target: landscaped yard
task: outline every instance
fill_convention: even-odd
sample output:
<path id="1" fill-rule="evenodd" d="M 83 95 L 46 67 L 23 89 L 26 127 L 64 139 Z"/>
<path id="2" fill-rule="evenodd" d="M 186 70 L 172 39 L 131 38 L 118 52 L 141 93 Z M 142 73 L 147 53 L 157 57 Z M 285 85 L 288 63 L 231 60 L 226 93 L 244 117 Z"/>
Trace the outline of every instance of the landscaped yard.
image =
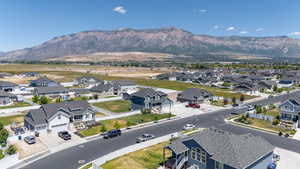
<path id="1" fill-rule="evenodd" d="M 0 106 L 0 109 L 4 109 L 13 108 L 23 107 L 30 106 L 30 104 L 26 102 L 18 102 L 12 105 L 6 106 Z"/>
<path id="2" fill-rule="evenodd" d="M 163 147 L 164 147 L 170 143 L 167 141 L 147 148 L 130 153 L 110 161 L 101 166 L 104 169 L 153 169 L 158 168 L 163 161 Z M 171 152 L 170 151 L 166 151 L 165 156 L 166 154 L 166 158 L 170 157 L 171 156 Z"/>
<path id="3" fill-rule="evenodd" d="M 120 113 L 122 112 L 126 112 L 130 111 L 131 107 L 131 105 L 130 101 L 124 100 L 117 100 L 115 101 L 111 101 L 95 103 L 93 104 L 94 106 L 108 110 L 112 112 Z"/>
<path id="4" fill-rule="evenodd" d="M 9 125 L 13 122 L 22 123 L 24 120 L 24 115 L 14 115 L 16 116 L 12 116 L 0 117 L 0 124 L 1 122 L 4 126 Z"/>
<path id="5" fill-rule="evenodd" d="M 276 117 L 280 115 L 279 111 L 280 113 L 280 109 L 279 108 L 275 108 L 270 110 L 269 109 L 266 113 L 262 113 L 265 115 L 272 116 L 276 118 Z"/>
<path id="6" fill-rule="evenodd" d="M 83 130 L 79 132 L 80 134 L 81 135 L 85 137 L 95 135 L 101 133 L 103 132 L 101 130 L 103 125 L 105 126 L 106 130 L 111 130 L 116 128 L 116 122 L 119 126 L 117 127 L 122 128 L 124 128 L 135 125 L 144 123 L 158 120 L 162 119 L 169 118 L 170 114 L 166 113 L 167 114 L 141 114 L 133 115 L 116 119 L 115 119 L 100 121 L 100 124 L 93 126 L 87 129 Z M 173 116 L 175 115 L 170 115 Z"/>
<path id="7" fill-rule="evenodd" d="M 100 112 L 96 112 L 96 117 L 101 117 L 105 116 L 105 114 Z"/>

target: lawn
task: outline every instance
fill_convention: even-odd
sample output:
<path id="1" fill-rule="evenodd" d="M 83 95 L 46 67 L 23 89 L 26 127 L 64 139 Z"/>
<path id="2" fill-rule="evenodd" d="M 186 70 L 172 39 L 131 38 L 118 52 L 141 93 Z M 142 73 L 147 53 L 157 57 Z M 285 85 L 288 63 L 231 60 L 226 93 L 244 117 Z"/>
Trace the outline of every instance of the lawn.
<path id="1" fill-rule="evenodd" d="M 117 100 L 115 101 L 111 101 L 95 103 L 93 105 L 97 107 L 105 109 L 110 111 L 113 112 L 117 113 L 126 112 L 130 111 L 131 107 L 131 105 L 130 101 L 124 100 Z"/>
<path id="2" fill-rule="evenodd" d="M 249 122 L 248 126 L 249 125 L 255 127 L 257 127 L 273 131 L 279 133 L 280 131 L 284 133 L 289 133 L 287 134 L 291 135 L 295 134 L 295 131 L 293 130 L 286 129 L 278 127 L 279 126 L 272 125 L 272 123 L 268 121 L 254 118 L 247 118 L 247 119 Z M 234 121 L 238 122 L 237 120 Z"/>
<path id="3" fill-rule="evenodd" d="M 276 117 L 280 115 L 279 111 L 280 113 L 280 109 L 279 108 L 275 108 L 275 109 L 268 110 L 265 114 L 264 112 L 264 115 L 272 116 L 276 118 Z"/>
<path id="4" fill-rule="evenodd" d="M 20 107 L 32 106 L 28 103 L 26 102 L 18 102 L 12 105 L 6 106 L 0 106 L 0 109 L 17 108 Z"/>
<path id="5" fill-rule="evenodd" d="M 153 169 L 158 168 L 163 161 L 163 147 L 164 147 L 170 143 L 168 141 L 155 145 L 124 155 L 120 157 L 107 162 L 101 166 L 104 169 Z M 171 156 L 171 152 L 167 150 L 165 156 L 166 154 L 166 158 L 170 157 Z"/>
<path id="6" fill-rule="evenodd" d="M 88 169 L 92 167 L 92 163 L 87 164 L 86 166 L 79 168 L 82 169 Z"/>
<path id="7" fill-rule="evenodd" d="M 96 117 L 101 117 L 105 116 L 105 114 L 100 112 L 96 112 Z"/>
<path id="8" fill-rule="evenodd" d="M 24 120 L 24 116 L 22 115 L 14 115 L 16 116 L 12 116 L 0 117 L 0 124 L 1 122 L 4 126 L 9 125 L 13 122 L 22 123 Z"/>
<path id="9" fill-rule="evenodd" d="M 111 130 L 115 128 L 116 121 L 118 123 L 120 128 L 124 128 L 135 125 L 145 123 L 162 119 L 169 118 L 170 114 L 166 113 L 167 114 L 141 114 L 133 115 L 116 119 L 115 119 L 100 121 L 100 123 L 87 129 L 81 131 L 78 133 L 84 137 L 95 135 L 101 133 L 101 130 L 103 124 L 107 130 Z M 175 116 L 173 115 L 172 115 L 170 116 Z"/>

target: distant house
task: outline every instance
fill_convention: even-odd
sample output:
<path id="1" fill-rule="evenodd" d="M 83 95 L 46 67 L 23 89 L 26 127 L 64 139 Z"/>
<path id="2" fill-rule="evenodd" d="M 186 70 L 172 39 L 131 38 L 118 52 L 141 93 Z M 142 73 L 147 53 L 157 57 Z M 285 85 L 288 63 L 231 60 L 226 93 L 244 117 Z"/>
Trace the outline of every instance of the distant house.
<path id="1" fill-rule="evenodd" d="M 267 169 L 268 165 L 273 162 L 273 155 L 274 147 L 264 139 L 258 136 L 254 136 L 250 134 L 238 135 L 223 130 L 212 128 L 200 132 L 195 135 L 173 141 L 170 145 L 166 146 L 165 149 L 171 150 L 172 156 L 165 163 L 165 169 L 179 169 L 183 168 L 196 169 Z"/>
<path id="2" fill-rule="evenodd" d="M 12 92 L 19 87 L 18 86 L 18 85 L 14 83 L 5 81 L 0 81 L 0 90 L 7 92 Z"/>
<path id="3" fill-rule="evenodd" d="M 32 87 L 41 87 L 56 86 L 60 86 L 60 84 L 58 82 L 51 80 L 46 77 L 41 77 L 35 80 L 31 80 L 29 86 Z"/>
<path id="4" fill-rule="evenodd" d="M 47 87 L 38 87 L 34 89 L 34 94 L 38 96 L 47 96 L 53 98 L 61 97 L 62 98 L 65 100 L 68 100 L 70 96 L 69 94 L 70 90 L 62 86 L 49 86 Z"/>
<path id="5" fill-rule="evenodd" d="M 260 89 L 264 89 L 269 91 L 273 91 L 274 86 L 276 86 L 276 82 L 269 80 L 262 80 L 264 81 L 260 81 L 256 84 L 258 84 L 258 88 Z"/>
<path id="6" fill-rule="evenodd" d="M 283 78 L 279 80 L 278 85 L 279 88 L 292 87 L 294 84 L 294 82 L 292 78 Z"/>
<path id="7" fill-rule="evenodd" d="M 74 81 L 74 85 L 76 85 L 84 87 L 91 87 L 101 84 L 102 84 L 106 83 L 102 80 L 92 76 L 81 76 L 83 77 L 76 78 Z"/>
<path id="8" fill-rule="evenodd" d="M 115 80 L 110 83 L 113 85 L 114 91 L 114 95 L 121 95 L 125 93 L 129 93 L 130 94 L 137 91 L 137 84 L 135 82 L 128 80 Z"/>
<path id="9" fill-rule="evenodd" d="M 13 74 L 6 72 L 0 72 L 0 78 L 4 78 L 13 76 Z"/>
<path id="10" fill-rule="evenodd" d="M 30 110 L 24 117 L 24 126 L 28 129 L 32 131 L 46 131 L 48 130 L 57 132 L 70 129 L 71 125 L 81 123 L 90 124 L 94 124 L 95 120 L 95 113 L 88 103 L 87 101 L 67 101 L 59 103 L 42 105 L 39 109 Z"/>
<path id="11" fill-rule="evenodd" d="M 21 74 L 20 75 L 20 76 L 25 77 L 38 77 L 41 75 L 39 73 L 35 72 L 25 72 Z"/>
<path id="12" fill-rule="evenodd" d="M 172 103 L 172 101 L 171 100 L 167 98 L 167 94 L 160 91 L 157 91 L 151 88 L 146 88 L 138 91 L 127 96 L 127 99 L 131 101 L 132 105 L 131 109 L 134 110 L 154 109 L 162 110 L 163 106 L 171 105 Z"/>
<path id="13" fill-rule="evenodd" d="M 279 107 L 281 111 L 280 112 L 280 117 L 282 121 L 286 121 L 297 125 L 298 124 L 297 128 L 300 128 L 299 120 L 300 118 L 300 98 L 298 97 L 292 97 L 294 98 L 290 98 L 283 102 Z"/>
<path id="14" fill-rule="evenodd" d="M 212 93 L 202 89 L 196 88 L 189 88 L 184 91 L 178 94 L 177 97 L 177 101 L 182 102 L 197 103 L 201 103 L 208 100 L 212 98 Z"/>
<path id="15" fill-rule="evenodd" d="M 10 105 L 14 103 L 14 101 L 18 101 L 18 97 L 16 95 L 2 91 L 0 91 L 0 106 L 5 106 Z"/>
<path id="16" fill-rule="evenodd" d="M 156 79 L 161 80 L 165 80 L 176 81 L 180 79 L 182 79 L 185 74 L 186 73 L 180 72 L 169 72 L 171 73 L 167 73 L 161 74 L 156 76 Z"/>
<path id="17" fill-rule="evenodd" d="M 113 96 L 114 94 L 114 90 L 113 85 L 108 83 L 109 84 L 100 84 L 95 86 L 90 89 L 90 93 L 91 92 L 98 95 L 103 96 Z"/>
<path id="18" fill-rule="evenodd" d="M 258 87 L 257 83 L 253 82 L 240 82 L 242 83 L 235 84 L 233 88 L 233 91 L 242 93 L 253 94 L 257 93 L 259 91 L 259 87 Z"/>

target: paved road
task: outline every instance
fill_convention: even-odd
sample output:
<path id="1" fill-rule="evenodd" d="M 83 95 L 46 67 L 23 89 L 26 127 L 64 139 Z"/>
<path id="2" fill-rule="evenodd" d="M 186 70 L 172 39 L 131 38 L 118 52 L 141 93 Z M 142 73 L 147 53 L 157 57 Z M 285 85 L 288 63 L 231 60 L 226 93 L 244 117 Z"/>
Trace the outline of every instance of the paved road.
<path id="1" fill-rule="evenodd" d="M 140 135 L 144 133 L 151 133 L 157 136 L 161 136 L 165 135 L 181 130 L 183 125 L 187 123 L 193 123 L 200 127 L 215 127 L 227 130 L 237 134 L 251 133 L 255 135 L 258 135 L 264 138 L 274 145 L 274 146 L 300 153 L 300 142 L 292 139 L 280 137 L 279 136 L 262 132 L 239 127 L 228 124 L 224 122 L 224 118 L 228 117 L 230 112 L 235 111 L 238 113 L 244 110 L 223 110 L 201 115 L 189 117 L 177 120 L 159 124 L 139 129 L 129 132 L 124 133 L 122 136 L 108 140 L 100 139 L 95 140 L 85 143 L 83 147 L 75 146 L 48 156 L 35 162 L 30 164 L 22 169 L 75 169 L 82 165 L 77 162 L 80 160 L 84 160 L 87 162 L 94 160 L 104 155 L 116 150 L 130 145 L 135 144 L 135 138 Z M 264 105 L 277 102 L 287 98 L 285 94 L 284 96 L 279 96 L 271 99 L 267 99 L 255 102 L 250 104 L 259 104 Z M 297 94 L 300 95 L 300 91 L 288 95 L 293 96 Z"/>

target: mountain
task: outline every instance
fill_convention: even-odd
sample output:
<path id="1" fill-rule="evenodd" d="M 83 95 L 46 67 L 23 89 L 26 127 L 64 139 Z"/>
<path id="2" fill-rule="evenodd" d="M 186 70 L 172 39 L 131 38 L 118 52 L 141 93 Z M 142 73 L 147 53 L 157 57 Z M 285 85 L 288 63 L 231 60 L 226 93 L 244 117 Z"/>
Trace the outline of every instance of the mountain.
<path id="1" fill-rule="evenodd" d="M 1 60 L 40 60 L 86 55 L 102 52 L 140 52 L 163 53 L 184 56 L 190 56 L 194 58 L 204 58 L 212 56 L 235 56 L 264 57 L 275 58 L 279 57 L 296 58 L 300 58 L 300 39 L 293 39 L 286 36 L 262 37 L 241 37 L 237 36 L 219 37 L 204 35 L 197 35 L 190 32 L 172 27 L 156 29 L 149 29 L 137 30 L 128 28 L 119 30 L 107 31 L 95 30 L 91 31 L 87 31 L 56 37 L 37 46 L 9 52 L 6 53 L 0 57 Z"/>

